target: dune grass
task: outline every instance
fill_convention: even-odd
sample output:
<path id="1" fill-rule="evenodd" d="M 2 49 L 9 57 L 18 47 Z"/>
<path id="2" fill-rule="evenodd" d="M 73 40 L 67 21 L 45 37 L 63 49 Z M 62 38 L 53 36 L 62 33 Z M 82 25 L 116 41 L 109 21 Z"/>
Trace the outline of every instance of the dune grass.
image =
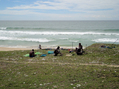
<path id="1" fill-rule="evenodd" d="M 41 52 L 48 55 L 45 57 L 40 57 L 40 55 L 37 55 L 37 57 L 31 58 L 22 56 L 26 54 L 31 50 L 23 51 L 11 51 L 5 52 L 7 51 L 1 51 L 0 54 L 0 89 L 84 89 L 118 89 L 119 87 L 119 45 L 113 45 L 116 47 L 111 49 L 107 48 L 100 48 L 101 45 L 105 45 L 111 47 L 112 45 L 110 44 L 94 44 L 84 49 L 85 53 L 81 56 L 77 56 L 74 52 L 70 54 L 74 54 L 71 56 L 67 56 L 65 55 L 69 54 L 67 50 L 60 50 L 63 54 L 63 56 L 54 56 L 51 54 L 47 54 L 48 50 L 35 50 L 35 52 Z M 53 50 L 49 50 L 51 51 L 53 51 Z M 111 65 L 113 66 L 108 66 Z"/>

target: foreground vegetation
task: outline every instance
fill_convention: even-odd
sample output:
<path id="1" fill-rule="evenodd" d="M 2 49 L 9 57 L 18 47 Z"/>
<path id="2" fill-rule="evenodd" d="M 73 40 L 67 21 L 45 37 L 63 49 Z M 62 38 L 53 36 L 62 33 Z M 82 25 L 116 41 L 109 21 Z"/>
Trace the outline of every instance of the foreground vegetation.
<path id="1" fill-rule="evenodd" d="M 94 44 L 84 49 L 85 53 L 83 55 L 79 56 L 77 56 L 73 51 L 70 55 L 67 50 L 60 50 L 63 54 L 63 56 L 53 56 L 53 54 L 47 54 L 48 50 L 35 50 L 35 52 L 41 52 L 48 55 L 45 57 L 40 57 L 40 55 L 36 55 L 38 56 L 33 58 L 25 57 L 23 56 L 28 53 L 29 53 L 29 50 L 25 51 L 11 51 L 5 52 L 7 51 L 0 52 L 0 88 L 3 89 L 80 89 L 78 88 L 83 89 L 81 88 L 88 89 L 118 89 L 119 87 L 119 60 L 119 45 L 104 44 Z M 110 47 L 114 47 L 115 45 L 115 48 L 101 48 L 100 49 L 101 45 L 105 45 Z M 49 50 L 51 51 L 53 51 L 53 50 Z"/>

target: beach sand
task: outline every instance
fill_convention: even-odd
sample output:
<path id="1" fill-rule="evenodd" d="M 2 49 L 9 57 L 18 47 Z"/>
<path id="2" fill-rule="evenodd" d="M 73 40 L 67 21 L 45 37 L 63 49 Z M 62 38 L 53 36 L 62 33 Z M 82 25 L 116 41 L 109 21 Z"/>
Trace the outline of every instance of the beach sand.
<path id="1" fill-rule="evenodd" d="M 0 47 L 0 51 L 8 51 L 21 50 L 32 50 L 29 48 L 10 48 L 4 47 Z"/>
<path id="2" fill-rule="evenodd" d="M 4 47 L 0 47 L 0 51 L 8 51 L 21 50 L 30 50 L 35 49 L 33 50 L 38 50 L 38 48 L 37 47 L 25 48 L 16 48 Z M 42 49 L 53 49 L 53 50 L 57 48 L 58 47 L 44 47 L 46 46 L 42 47 Z M 71 49 L 72 50 L 72 47 L 61 47 L 61 49 Z M 76 49 L 74 48 L 73 48 L 74 51 Z M 85 49 L 85 47 L 82 48 Z"/>

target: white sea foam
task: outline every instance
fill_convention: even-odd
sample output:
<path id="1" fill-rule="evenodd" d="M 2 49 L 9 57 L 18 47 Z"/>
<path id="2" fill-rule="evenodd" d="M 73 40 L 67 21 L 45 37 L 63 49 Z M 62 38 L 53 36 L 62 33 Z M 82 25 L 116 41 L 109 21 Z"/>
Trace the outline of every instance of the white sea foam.
<path id="1" fill-rule="evenodd" d="M 0 30 L 4 30 L 8 28 L 7 27 L 0 27 Z"/>
<path id="2" fill-rule="evenodd" d="M 116 39 L 118 38 L 111 39 L 113 38 L 108 39 L 110 38 L 104 38 L 100 39 L 95 39 L 91 41 L 100 42 L 116 42 L 114 41 L 119 42 L 119 40 Z"/>
<path id="3" fill-rule="evenodd" d="M 26 41 L 39 42 L 47 42 L 52 41 L 45 38 L 40 39 L 32 38 L 20 38 L 8 37 L 0 37 L 0 40 L 6 40 L 19 41 Z"/>
<path id="4" fill-rule="evenodd" d="M 52 32 L 48 31 L 50 32 L 47 31 L 41 32 L 27 31 L 8 31 L 0 30 L 0 33 L 3 34 L 20 34 L 24 35 L 22 34 L 26 35 L 24 34 L 35 35 L 119 35 L 119 33 L 110 33 L 96 32 Z"/>
<path id="5" fill-rule="evenodd" d="M 74 42 L 74 43 L 79 41 L 77 40 L 69 40 L 70 42 Z"/>
<path id="6" fill-rule="evenodd" d="M 64 40 L 68 40 L 70 38 L 58 38 Z"/>

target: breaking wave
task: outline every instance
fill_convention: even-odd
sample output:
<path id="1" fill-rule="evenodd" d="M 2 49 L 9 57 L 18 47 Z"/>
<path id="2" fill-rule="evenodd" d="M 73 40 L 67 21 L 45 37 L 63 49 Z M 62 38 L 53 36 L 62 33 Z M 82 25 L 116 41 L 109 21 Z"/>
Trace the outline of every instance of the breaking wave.
<path id="1" fill-rule="evenodd" d="M 49 42 L 52 41 L 45 38 L 40 39 L 32 38 L 19 38 L 7 37 L 0 37 L 0 40 L 6 41 L 4 40 L 17 41 L 25 41 L 38 42 Z"/>
<path id="2" fill-rule="evenodd" d="M 56 32 L 46 31 L 42 32 L 36 31 L 8 31 L 0 30 L 0 34 L 20 34 L 24 35 L 22 34 L 36 35 L 119 35 L 119 33 L 111 33 L 97 32 Z"/>
<path id="3" fill-rule="evenodd" d="M 6 27 L 0 27 L 0 30 L 6 30 L 8 28 Z"/>
<path id="4" fill-rule="evenodd" d="M 116 38 L 111 39 L 107 38 L 102 38 L 104 39 L 95 39 L 91 41 L 100 42 L 119 42 L 119 40 Z"/>

